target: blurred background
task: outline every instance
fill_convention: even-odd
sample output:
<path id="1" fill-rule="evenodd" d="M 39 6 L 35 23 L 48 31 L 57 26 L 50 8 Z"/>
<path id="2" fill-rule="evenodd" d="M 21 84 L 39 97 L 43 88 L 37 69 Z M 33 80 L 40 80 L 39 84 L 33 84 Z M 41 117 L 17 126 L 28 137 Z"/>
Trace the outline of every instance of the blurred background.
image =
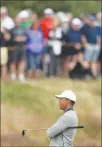
<path id="1" fill-rule="evenodd" d="M 101 84 L 102 68 L 101 64 L 102 54 L 102 23 L 101 1 L 35 1 L 7 1 L 1 0 L 0 17 L 1 24 L 0 35 L 0 66 L 1 88 L 1 146 L 48 146 L 50 141 L 46 134 L 46 131 L 32 132 L 27 132 L 25 137 L 22 138 L 21 133 L 22 129 L 42 128 L 51 126 L 63 112 L 58 108 L 58 100 L 53 96 L 62 92 L 67 89 L 74 91 L 77 95 L 77 99 L 75 109 L 78 115 L 79 125 L 83 125 L 85 126 L 84 130 L 78 130 L 75 138 L 74 145 L 77 146 L 94 146 L 101 147 Z"/>

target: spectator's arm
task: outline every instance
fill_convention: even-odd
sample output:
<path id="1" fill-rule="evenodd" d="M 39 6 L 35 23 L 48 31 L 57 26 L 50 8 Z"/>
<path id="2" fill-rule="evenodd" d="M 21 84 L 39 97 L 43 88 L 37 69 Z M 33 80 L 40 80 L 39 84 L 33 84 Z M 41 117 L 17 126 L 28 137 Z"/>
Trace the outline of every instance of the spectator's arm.
<path id="1" fill-rule="evenodd" d="M 84 36 L 86 35 L 82 35 L 81 38 L 83 46 L 84 45 L 86 45 L 87 41 L 86 37 Z"/>
<path id="2" fill-rule="evenodd" d="M 80 50 L 81 48 L 81 43 L 75 43 L 74 46 L 77 50 Z"/>
<path id="3" fill-rule="evenodd" d="M 54 40 L 54 35 L 52 30 L 51 30 L 48 35 L 48 40 Z"/>
<path id="4" fill-rule="evenodd" d="M 4 35 L 4 39 L 7 41 L 9 41 L 11 38 L 11 33 L 8 31 L 6 31 L 2 34 Z"/>
<path id="5" fill-rule="evenodd" d="M 97 44 L 99 44 L 100 46 L 101 42 L 101 38 L 98 34 L 96 40 L 97 40 Z"/>

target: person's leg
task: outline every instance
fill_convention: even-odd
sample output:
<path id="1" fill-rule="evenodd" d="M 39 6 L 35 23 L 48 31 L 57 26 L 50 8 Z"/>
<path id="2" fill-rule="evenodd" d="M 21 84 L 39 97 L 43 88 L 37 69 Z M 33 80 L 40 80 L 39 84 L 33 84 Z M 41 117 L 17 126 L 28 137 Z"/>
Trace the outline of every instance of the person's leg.
<path id="1" fill-rule="evenodd" d="M 31 53 L 27 53 L 27 57 L 26 55 L 27 59 L 27 77 L 30 79 L 34 78 L 33 77 L 33 71 L 34 67 L 33 69 L 34 63 L 34 55 Z"/>
<path id="2" fill-rule="evenodd" d="M 39 55 L 35 55 L 35 61 L 36 69 L 35 74 L 35 78 L 38 79 L 40 78 L 41 71 L 41 67 L 40 62 L 41 64 L 42 55 L 40 53 Z"/>
<path id="3" fill-rule="evenodd" d="M 84 56 L 83 54 L 84 58 L 82 63 L 81 61 L 81 64 L 85 71 L 86 77 L 89 76 L 87 77 L 92 76 L 91 68 L 91 64 L 92 58 L 93 48 L 91 44 L 88 44 L 84 50 Z"/>
<path id="4" fill-rule="evenodd" d="M 49 72 L 50 76 L 54 76 L 54 72 L 55 68 L 54 70 L 55 67 L 54 63 L 55 63 L 53 51 L 51 49 L 50 54 L 50 63 Z"/>
<path id="5" fill-rule="evenodd" d="M 8 55 L 8 51 L 6 47 L 1 47 L 0 51 L 0 55 L 1 63 L 0 61 L 1 67 L 1 79 L 5 80 L 7 77 L 7 69 Z"/>
<path id="6" fill-rule="evenodd" d="M 96 45 L 94 45 L 93 48 L 92 60 L 91 67 L 92 73 L 95 78 L 98 76 L 98 58 L 100 51 L 100 47 Z"/>
<path id="7" fill-rule="evenodd" d="M 18 65 L 18 77 L 20 81 L 24 81 L 25 79 L 24 73 L 25 63 L 25 53 L 23 49 L 21 48 L 22 49 L 18 49 L 18 61 L 17 59 Z"/>
<path id="8" fill-rule="evenodd" d="M 49 53 L 45 53 L 45 55 L 43 57 L 43 71 L 45 76 L 49 76 L 50 74 L 49 70 L 50 62 L 51 61 L 50 58 L 50 54 Z"/>
<path id="9" fill-rule="evenodd" d="M 17 54 L 16 50 L 9 50 L 8 54 L 9 58 L 10 69 L 11 79 L 14 80 L 16 79 L 16 60 L 17 56 L 16 52 Z"/>
<path id="10" fill-rule="evenodd" d="M 57 74 L 57 58 L 54 54 L 52 60 L 52 76 L 56 76 Z"/>
<path id="11" fill-rule="evenodd" d="M 1 78 L 2 80 L 6 80 L 7 76 L 7 65 L 1 65 Z"/>
<path id="12" fill-rule="evenodd" d="M 76 64 L 78 61 L 78 55 L 73 55 L 71 58 L 70 62 L 69 63 L 68 69 L 69 73 L 75 68 Z"/>
<path id="13" fill-rule="evenodd" d="M 102 75 L 102 47 L 98 58 L 98 74 L 99 76 Z"/>
<path id="14" fill-rule="evenodd" d="M 60 56 L 57 56 L 56 63 L 56 74 L 57 76 L 61 76 L 61 60 Z"/>

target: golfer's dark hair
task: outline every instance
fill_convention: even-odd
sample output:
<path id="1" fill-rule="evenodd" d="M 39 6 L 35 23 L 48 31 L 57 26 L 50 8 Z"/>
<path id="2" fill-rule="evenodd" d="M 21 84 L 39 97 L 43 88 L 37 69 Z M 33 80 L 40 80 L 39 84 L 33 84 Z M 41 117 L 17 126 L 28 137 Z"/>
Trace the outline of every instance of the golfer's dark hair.
<path id="1" fill-rule="evenodd" d="M 71 100 L 72 106 L 76 103 L 75 102 Z"/>

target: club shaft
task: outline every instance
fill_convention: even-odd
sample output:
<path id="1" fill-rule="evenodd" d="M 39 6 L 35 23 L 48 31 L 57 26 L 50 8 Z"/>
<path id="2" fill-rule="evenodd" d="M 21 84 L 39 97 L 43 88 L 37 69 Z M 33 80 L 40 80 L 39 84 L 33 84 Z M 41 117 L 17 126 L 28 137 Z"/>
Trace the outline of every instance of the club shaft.
<path id="1" fill-rule="evenodd" d="M 35 131 L 42 130 L 46 130 L 48 128 L 39 128 L 37 129 L 24 129 L 27 131 Z"/>
<path id="2" fill-rule="evenodd" d="M 36 129 L 23 129 L 26 131 L 34 131 L 43 130 L 47 130 L 49 128 L 38 128 Z M 85 128 L 82 126 L 75 126 L 73 127 L 69 127 L 66 129 L 70 129 L 81 128 Z"/>

